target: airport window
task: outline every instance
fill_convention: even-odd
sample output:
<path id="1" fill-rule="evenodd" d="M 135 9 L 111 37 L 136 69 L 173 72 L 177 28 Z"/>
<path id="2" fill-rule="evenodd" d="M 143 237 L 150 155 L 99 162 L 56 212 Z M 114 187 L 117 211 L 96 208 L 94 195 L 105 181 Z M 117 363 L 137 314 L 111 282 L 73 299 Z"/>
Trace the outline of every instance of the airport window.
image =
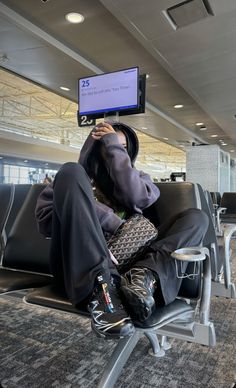
<path id="1" fill-rule="evenodd" d="M 8 164 L 4 164 L 3 167 L 3 171 L 4 183 L 22 184 L 29 183 L 33 184 L 35 183 L 39 183 L 43 182 L 44 179 L 46 174 L 53 180 L 54 177 L 57 171 L 57 170 L 46 169 L 29 167 L 19 166 L 10 165 Z"/>

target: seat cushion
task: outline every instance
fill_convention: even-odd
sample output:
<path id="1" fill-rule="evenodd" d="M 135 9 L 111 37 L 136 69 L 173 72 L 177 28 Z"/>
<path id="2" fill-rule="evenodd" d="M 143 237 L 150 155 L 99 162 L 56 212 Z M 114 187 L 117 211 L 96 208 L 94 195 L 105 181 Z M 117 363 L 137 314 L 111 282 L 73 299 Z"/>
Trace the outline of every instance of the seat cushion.
<path id="1" fill-rule="evenodd" d="M 87 308 L 87 302 L 82 303 L 76 307 L 75 307 L 67 297 L 64 289 L 53 284 L 48 286 L 36 289 L 28 293 L 25 297 L 25 301 L 29 303 L 35 304 L 51 308 L 53 308 L 65 311 L 79 314 L 87 316 L 91 316 L 90 315 Z"/>
<path id="2" fill-rule="evenodd" d="M 11 291 L 30 288 L 44 286 L 52 282 L 52 278 L 53 277 L 44 275 L 28 273 L 26 272 L 16 271 L 9 269 L 1 268 L 0 271 L 0 293 L 10 292 Z"/>
<path id="3" fill-rule="evenodd" d="M 193 307 L 184 301 L 185 300 L 176 299 L 176 300 L 166 306 L 161 307 L 157 307 L 156 309 L 150 317 L 145 321 L 141 323 L 139 323 L 135 322 L 135 326 L 141 328 L 149 328 L 160 327 L 165 325 L 178 318 L 183 314 L 194 311 Z"/>

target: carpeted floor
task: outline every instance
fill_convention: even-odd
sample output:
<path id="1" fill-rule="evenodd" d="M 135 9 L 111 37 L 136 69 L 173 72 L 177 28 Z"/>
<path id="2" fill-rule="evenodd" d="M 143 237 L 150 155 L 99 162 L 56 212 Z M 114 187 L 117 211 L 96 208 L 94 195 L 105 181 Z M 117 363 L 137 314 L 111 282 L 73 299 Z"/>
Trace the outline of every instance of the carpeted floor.
<path id="1" fill-rule="evenodd" d="M 95 388 L 101 376 L 103 368 L 110 356 L 115 343 L 98 338 L 91 332 L 89 320 L 75 315 L 26 304 L 22 301 L 23 292 L 17 292 L 0 296 L 0 381 L 3 388 Z M 140 341 L 132 354 L 115 387 L 120 388 L 148 388 L 152 387 L 171 388 L 232 388 L 236 386 L 236 301 L 222 298 L 212 298 L 211 319 L 215 325 L 217 340 L 217 347 L 211 348 L 178 340 L 171 340 L 172 348 L 166 352 L 165 357 L 156 359 L 148 354 L 149 343 L 145 338 Z M 234 263 L 234 279 L 236 279 L 235 273 L 236 263 Z"/>

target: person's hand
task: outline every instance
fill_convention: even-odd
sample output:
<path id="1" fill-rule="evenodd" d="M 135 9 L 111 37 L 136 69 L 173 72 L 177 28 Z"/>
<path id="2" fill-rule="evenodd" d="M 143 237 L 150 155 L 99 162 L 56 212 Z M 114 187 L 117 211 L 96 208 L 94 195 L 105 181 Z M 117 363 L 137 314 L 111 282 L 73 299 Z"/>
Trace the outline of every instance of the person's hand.
<path id="1" fill-rule="evenodd" d="M 110 133 L 116 133 L 112 126 L 109 124 L 105 122 L 101 123 L 100 123 L 97 125 L 96 126 L 92 132 L 92 135 L 93 139 L 98 140 L 99 140 L 104 136 Z"/>

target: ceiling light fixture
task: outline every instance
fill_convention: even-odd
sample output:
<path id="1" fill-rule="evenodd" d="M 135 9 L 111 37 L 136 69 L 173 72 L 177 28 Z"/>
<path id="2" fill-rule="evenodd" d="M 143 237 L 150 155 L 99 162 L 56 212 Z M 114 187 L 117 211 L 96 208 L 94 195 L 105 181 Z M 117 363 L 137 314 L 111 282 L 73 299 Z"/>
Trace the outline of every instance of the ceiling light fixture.
<path id="1" fill-rule="evenodd" d="M 216 134 L 211 135 L 212 138 L 215 138 L 219 136 Z"/>
<path id="2" fill-rule="evenodd" d="M 84 20 L 84 16 L 82 14 L 71 12 L 73 13 L 69 13 L 65 15 L 66 20 L 70 22 L 70 23 L 79 24 L 77 23 L 82 23 Z"/>
<path id="3" fill-rule="evenodd" d="M 230 150 L 231 153 L 236 151 L 232 149 L 233 150 Z"/>
<path id="4" fill-rule="evenodd" d="M 164 140 L 170 140 L 166 137 L 163 137 Z"/>
<path id="5" fill-rule="evenodd" d="M 202 131 L 207 130 L 206 126 L 201 126 L 200 129 Z"/>
<path id="6" fill-rule="evenodd" d="M 173 108 L 178 109 L 183 108 L 183 105 L 181 104 L 177 104 L 173 106 L 175 107 Z"/>
<path id="7" fill-rule="evenodd" d="M 148 74 L 146 74 L 146 79 L 149 79 L 150 77 L 150 75 Z"/>
<path id="8" fill-rule="evenodd" d="M 24 160 L 24 163 L 28 163 L 28 160 Z"/>
<path id="9" fill-rule="evenodd" d="M 222 146 L 227 146 L 227 143 L 221 143 Z"/>
<path id="10" fill-rule="evenodd" d="M 194 125 L 199 126 L 203 126 L 205 124 L 201 122 L 198 122 Z"/>
<path id="11" fill-rule="evenodd" d="M 60 89 L 64 91 L 70 91 L 70 88 L 62 86 L 60 86 Z"/>

